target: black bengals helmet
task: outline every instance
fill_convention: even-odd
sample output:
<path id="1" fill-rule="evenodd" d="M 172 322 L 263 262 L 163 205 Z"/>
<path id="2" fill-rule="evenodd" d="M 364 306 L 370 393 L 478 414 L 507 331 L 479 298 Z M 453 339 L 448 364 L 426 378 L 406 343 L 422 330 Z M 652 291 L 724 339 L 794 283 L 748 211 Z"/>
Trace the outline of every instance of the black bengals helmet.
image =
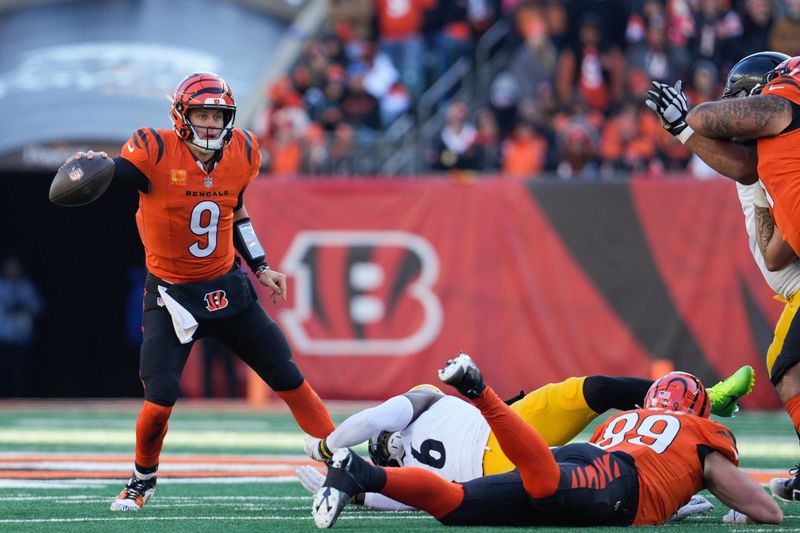
<path id="1" fill-rule="evenodd" d="M 747 96 L 751 93 L 752 89 L 761 83 L 764 76 L 790 57 L 783 53 L 771 51 L 765 51 L 752 54 L 742 59 L 732 67 L 728 75 L 722 95 L 722 98 L 727 98 Z"/>

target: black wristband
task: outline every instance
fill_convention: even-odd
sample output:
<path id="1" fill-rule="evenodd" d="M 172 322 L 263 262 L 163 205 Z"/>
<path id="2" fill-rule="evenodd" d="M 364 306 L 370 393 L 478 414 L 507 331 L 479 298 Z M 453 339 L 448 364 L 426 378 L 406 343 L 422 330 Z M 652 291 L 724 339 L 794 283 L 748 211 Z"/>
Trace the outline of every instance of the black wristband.
<path id="1" fill-rule="evenodd" d="M 261 267 L 267 264 L 264 250 L 257 237 L 249 217 L 235 221 L 233 235 L 235 248 L 251 270 L 255 272 Z"/>

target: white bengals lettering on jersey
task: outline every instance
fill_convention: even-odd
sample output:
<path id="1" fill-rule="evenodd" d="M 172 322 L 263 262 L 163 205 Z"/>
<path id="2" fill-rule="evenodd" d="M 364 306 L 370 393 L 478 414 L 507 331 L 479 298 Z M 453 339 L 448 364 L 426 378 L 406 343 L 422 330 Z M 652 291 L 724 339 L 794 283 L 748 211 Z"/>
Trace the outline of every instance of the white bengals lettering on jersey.
<path id="1" fill-rule="evenodd" d="M 424 412 L 411 424 L 401 432 L 405 453 L 403 460 L 403 466 L 417 466 L 430 470 L 450 481 L 467 481 L 483 475 L 483 458 L 490 431 L 489 427 L 477 408 L 453 396 L 444 396 Z"/>

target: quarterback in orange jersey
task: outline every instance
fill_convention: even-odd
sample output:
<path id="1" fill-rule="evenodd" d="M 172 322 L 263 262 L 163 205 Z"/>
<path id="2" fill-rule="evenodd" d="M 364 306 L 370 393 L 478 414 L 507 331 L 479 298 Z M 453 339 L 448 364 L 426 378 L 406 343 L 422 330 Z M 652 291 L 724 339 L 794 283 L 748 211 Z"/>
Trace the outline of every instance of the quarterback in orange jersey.
<path id="1" fill-rule="evenodd" d="M 543 437 L 484 384 L 481 373 L 470 357 L 462 353 L 439 370 L 439 377 L 469 399 L 486 418 L 502 449 L 518 470 L 487 476 L 462 483 L 449 482 L 425 469 L 414 467 L 387 468 L 372 466 L 345 447 L 334 452 L 324 484 L 315 495 L 312 512 L 317 527 L 331 527 L 354 493 L 376 492 L 425 511 L 445 525 L 492 526 L 617 526 L 662 524 L 697 491 L 706 488 L 737 512 L 737 521 L 755 523 L 781 523 L 782 511 L 762 488 L 737 468 L 738 454 L 733 436 L 725 427 L 708 419 L 711 403 L 701 381 L 689 374 L 675 371 L 655 381 L 644 398 L 644 407 L 615 415 L 597 429 L 589 443 L 570 444 L 550 450 Z"/>
<path id="2" fill-rule="evenodd" d="M 144 403 L 137 420 L 134 471 L 125 488 L 111 505 L 113 511 L 139 511 L 154 493 L 160 453 L 172 407 L 178 399 L 180 377 L 194 340 L 204 337 L 215 337 L 236 352 L 289 406 L 301 429 L 321 439 L 335 429 L 326 408 L 294 363 L 288 343 L 277 324 L 265 313 L 246 274 L 240 270 L 237 255 L 243 259 L 261 284 L 271 289 L 273 302 L 286 297 L 286 275 L 269 269 L 264 251 L 256 235 L 244 204 L 244 190 L 258 174 L 262 160 L 254 134 L 234 127 L 236 108 L 232 92 L 224 80 L 214 73 L 202 72 L 187 76 L 174 91 L 170 113 L 174 129 L 138 129 L 121 149 L 121 157 L 116 157 L 113 181 L 131 183 L 139 190 L 138 229 L 145 250 L 147 271 L 143 318 L 143 342 L 140 355 L 140 375 L 144 388 Z M 90 152 L 74 154 L 70 160 L 108 155 Z"/>
<path id="3" fill-rule="evenodd" d="M 770 378 L 800 437 L 800 333 L 795 324 L 800 306 L 796 253 L 800 248 L 800 159 L 796 146 L 800 139 L 800 57 L 791 58 L 776 52 L 759 52 L 742 59 L 731 69 L 721 101 L 704 103 L 690 111 L 678 81 L 674 87 L 654 81 L 647 104 L 660 118 L 664 127 L 717 171 L 743 184 L 751 183 L 752 209 L 756 221 L 755 238 L 763 259 L 759 264 L 769 284 L 779 288 L 786 305 L 776 326 L 774 339 L 768 350 L 766 363 Z M 800 469 L 794 468 L 792 478 L 775 478 L 769 483 L 773 494 L 786 501 L 800 501 Z M 740 195 L 744 188 L 739 184 Z"/>

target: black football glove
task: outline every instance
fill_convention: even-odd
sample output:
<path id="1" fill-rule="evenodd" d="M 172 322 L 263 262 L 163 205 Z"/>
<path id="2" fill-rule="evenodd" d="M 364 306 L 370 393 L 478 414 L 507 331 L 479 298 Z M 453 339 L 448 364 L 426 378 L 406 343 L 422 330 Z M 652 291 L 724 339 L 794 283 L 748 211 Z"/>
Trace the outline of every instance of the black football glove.
<path id="1" fill-rule="evenodd" d="M 686 117 L 688 113 L 688 105 L 686 97 L 682 90 L 682 81 L 680 80 L 675 83 L 674 87 L 656 81 L 650 82 L 653 88 L 648 91 L 645 103 L 660 119 L 663 127 L 673 136 L 678 136 L 687 128 Z"/>

